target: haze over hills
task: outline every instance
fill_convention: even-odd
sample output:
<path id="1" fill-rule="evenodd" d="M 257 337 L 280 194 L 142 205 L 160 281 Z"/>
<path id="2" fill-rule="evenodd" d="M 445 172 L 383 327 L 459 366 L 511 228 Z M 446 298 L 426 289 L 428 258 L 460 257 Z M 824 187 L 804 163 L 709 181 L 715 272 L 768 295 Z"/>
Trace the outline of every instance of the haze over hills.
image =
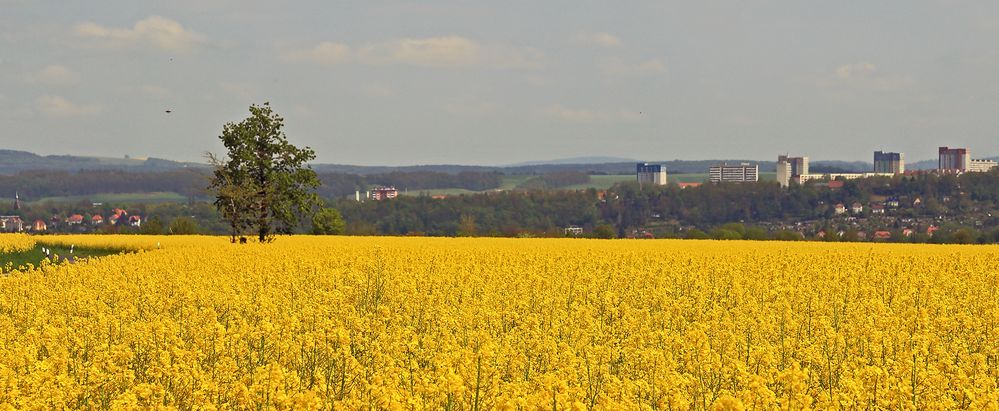
<path id="1" fill-rule="evenodd" d="M 316 163 L 311 166 L 319 173 L 342 173 L 364 175 L 398 172 L 436 172 L 454 174 L 462 172 L 498 172 L 506 174 L 540 174 L 558 171 L 575 171 L 593 174 L 634 174 L 636 162 L 647 162 L 665 165 L 669 173 L 706 173 L 711 165 L 722 163 L 737 164 L 743 162 L 758 164 L 762 172 L 773 171 L 776 162 L 741 159 L 732 159 L 643 161 L 625 158 L 601 156 L 590 156 L 541 161 L 518 163 L 502 166 L 490 166 L 447 164 L 437 164 L 398 166 L 365 166 L 341 164 Z M 21 171 L 44 170 L 76 171 L 83 170 L 118 170 L 140 172 L 165 171 L 186 168 L 208 168 L 207 164 L 192 162 L 183 162 L 158 158 L 117 158 L 62 155 L 49 155 L 43 156 L 24 151 L 0 149 L 0 174 L 14 174 Z M 859 161 L 813 160 L 810 167 L 817 172 L 858 172 L 869 171 L 873 167 L 871 163 Z M 924 160 L 908 163 L 905 168 L 912 170 L 933 169 L 937 164 L 937 160 Z M 987 159 L 999 160 L 998 156 Z"/>
<path id="2" fill-rule="evenodd" d="M 13 174 L 21 171 L 38 170 L 55 170 L 68 171 L 91 170 L 119 170 L 149 172 L 156 171 L 163 171 L 181 168 L 196 167 L 208 167 L 203 164 L 184 162 L 155 158 L 116 158 L 63 155 L 53 155 L 41 156 L 30 152 L 0 149 L 0 174 Z"/>
<path id="3" fill-rule="evenodd" d="M 530 161 L 510 164 L 503 167 L 514 167 L 540 165 L 582 164 L 596 164 L 613 163 L 638 162 L 638 160 L 620 157 L 600 156 L 587 156 L 583 157 L 577 157 L 540 161 Z"/>

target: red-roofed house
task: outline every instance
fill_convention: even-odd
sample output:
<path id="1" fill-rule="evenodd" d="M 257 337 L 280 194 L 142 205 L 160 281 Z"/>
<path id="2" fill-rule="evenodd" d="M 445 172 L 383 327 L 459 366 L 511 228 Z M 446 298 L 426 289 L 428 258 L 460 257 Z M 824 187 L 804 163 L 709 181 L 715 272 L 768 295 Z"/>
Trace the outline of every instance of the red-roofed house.
<path id="1" fill-rule="evenodd" d="M 396 198 L 398 195 L 398 190 L 393 187 L 377 187 L 373 189 L 371 196 L 373 200 L 384 200 Z"/>
<path id="2" fill-rule="evenodd" d="M 874 214 L 884 214 L 885 212 L 885 208 L 883 205 L 879 204 L 872 204 L 871 207 L 871 213 Z"/>
<path id="3" fill-rule="evenodd" d="M 103 217 L 100 215 L 93 215 L 91 218 L 91 223 L 94 225 L 98 225 L 103 223 L 104 221 Z"/>
<path id="4" fill-rule="evenodd" d="M 876 231 L 873 236 L 874 241 L 875 240 L 886 240 L 891 239 L 892 236 L 890 231 Z"/>
<path id="5" fill-rule="evenodd" d="M 903 228 L 902 234 L 906 237 L 910 237 L 914 232 L 915 231 L 909 228 L 905 228 L 904 230 Z"/>
<path id="6" fill-rule="evenodd" d="M 863 212 L 863 205 L 858 202 L 854 202 L 851 206 L 851 212 L 854 214 L 859 214 Z"/>
<path id="7" fill-rule="evenodd" d="M 837 215 L 846 213 L 846 209 L 844 204 L 838 202 L 835 206 L 834 211 Z"/>
<path id="8" fill-rule="evenodd" d="M 74 214 L 67 218 L 66 223 L 70 225 L 78 225 L 83 223 L 84 222 L 84 218 L 82 215 L 78 214 Z"/>
<path id="9" fill-rule="evenodd" d="M 32 227 L 33 231 L 45 231 L 47 230 L 47 226 L 44 220 L 35 220 Z"/>
<path id="10" fill-rule="evenodd" d="M 932 225 L 927 228 L 926 233 L 931 236 L 937 231 L 939 230 L 939 227 L 934 225 Z"/>
<path id="11" fill-rule="evenodd" d="M 844 186 L 844 181 L 840 180 L 832 180 L 827 183 L 828 188 L 832 189 L 843 188 Z"/>
<path id="12" fill-rule="evenodd" d="M 142 222 L 142 218 L 141 217 L 137 215 L 132 215 L 134 216 L 130 216 L 128 222 L 130 226 L 135 227 L 140 227 Z"/>

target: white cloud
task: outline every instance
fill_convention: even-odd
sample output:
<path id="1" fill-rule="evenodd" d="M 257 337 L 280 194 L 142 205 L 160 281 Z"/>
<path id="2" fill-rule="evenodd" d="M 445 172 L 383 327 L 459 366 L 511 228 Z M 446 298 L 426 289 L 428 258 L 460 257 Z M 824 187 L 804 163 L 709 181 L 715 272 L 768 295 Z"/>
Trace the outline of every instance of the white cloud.
<path id="1" fill-rule="evenodd" d="M 76 26 L 76 34 L 81 37 L 95 40 L 108 47 L 148 46 L 170 51 L 182 52 L 191 50 L 204 42 L 204 37 L 196 32 L 184 28 L 179 22 L 159 16 L 152 16 L 135 23 L 132 28 L 121 28 L 107 27 L 91 22 L 83 23 Z"/>
<path id="2" fill-rule="evenodd" d="M 417 66 L 438 67 L 468 66 L 476 63 L 482 51 L 480 46 L 475 42 L 466 38 L 454 36 L 417 39 L 404 39 L 365 46 L 359 52 L 360 60 L 375 64 L 388 64 L 397 63 Z"/>
<path id="3" fill-rule="evenodd" d="M 815 84 L 821 87 L 884 91 L 896 91 L 910 87 L 914 82 L 912 77 L 904 74 L 888 73 L 882 73 L 875 64 L 866 62 L 841 65 L 830 74 L 819 77 Z"/>
<path id="4" fill-rule="evenodd" d="M 877 71 L 876 65 L 869 63 L 855 63 L 853 64 L 849 64 L 838 67 L 835 71 L 836 76 L 840 78 L 845 79 L 864 77 L 868 77 L 874 75 Z"/>
<path id="5" fill-rule="evenodd" d="M 621 41 L 618 37 L 606 32 L 591 32 L 587 33 L 578 33 L 574 36 L 574 40 L 578 43 L 582 44 L 606 47 L 612 47 L 621 45 Z"/>
<path id="6" fill-rule="evenodd" d="M 143 95 L 156 98 L 162 98 L 169 97 L 173 93 L 168 89 L 160 86 L 152 85 L 146 85 L 140 86 L 139 90 Z"/>
<path id="7" fill-rule="evenodd" d="M 364 95 L 371 97 L 391 97 L 396 95 L 396 91 L 391 87 L 387 85 L 383 84 L 370 84 L 363 87 L 361 91 Z"/>
<path id="8" fill-rule="evenodd" d="M 51 117 L 57 117 L 64 118 L 71 117 L 90 116 L 102 113 L 104 109 L 103 105 L 95 104 L 77 104 L 72 102 L 61 96 L 41 96 L 36 101 L 36 107 L 45 114 Z"/>
<path id="9" fill-rule="evenodd" d="M 294 51 L 288 54 L 287 59 L 295 61 L 312 61 L 324 64 L 340 64 L 350 62 L 352 57 L 350 47 L 342 43 L 330 42 L 322 42 L 312 48 L 307 50 Z"/>
<path id="10" fill-rule="evenodd" d="M 334 42 L 323 42 L 309 49 L 291 52 L 287 56 L 289 60 L 312 61 L 324 64 L 336 64 L 355 63 L 373 65 L 403 65 L 438 68 L 473 67 L 513 68 L 537 68 L 542 66 L 543 53 L 533 48 L 523 48 L 501 45 L 485 45 L 462 36 L 444 36 L 424 38 L 407 38 L 375 43 L 366 44 L 356 47 Z"/>
<path id="11" fill-rule="evenodd" d="M 52 64 L 45 67 L 37 72 L 28 75 L 28 82 L 52 85 L 70 85 L 77 84 L 80 80 L 79 74 L 64 66 L 56 64 Z"/>
<path id="12" fill-rule="evenodd" d="M 496 111 L 496 105 L 487 101 L 453 101 L 443 105 L 444 111 L 451 114 L 460 115 L 480 115 L 492 113 Z"/>
<path id="13" fill-rule="evenodd" d="M 666 65 L 660 59 L 652 59 L 635 63 L 626 62 L 620 59 L 614 59 L 609 61 L 602 66 L 603 71 L 608 74 L 625 76 L 644 75 L 649 75 L 663 73 L 666 71 Z"/>
<path id="14" fill-rule="evenodd" d="M 541 110 L 541 114 L 549 117 L 571 122 L 587 123 L 608 122 L 631 122 L 640 120 L 643 116 L 643 113 L 631 110 L 601 111 L 588 109 L 570 108 L 558 104 L 554 104 Z"/>
<path id="15" fill-rule="evenodd" d="M 221 82 L 220 87 L 227 93 L 241 97 L 246 98 L 252 97 L 255 92 L 252 86 L 247 84 L 242 83 L 228 82 Z"/>

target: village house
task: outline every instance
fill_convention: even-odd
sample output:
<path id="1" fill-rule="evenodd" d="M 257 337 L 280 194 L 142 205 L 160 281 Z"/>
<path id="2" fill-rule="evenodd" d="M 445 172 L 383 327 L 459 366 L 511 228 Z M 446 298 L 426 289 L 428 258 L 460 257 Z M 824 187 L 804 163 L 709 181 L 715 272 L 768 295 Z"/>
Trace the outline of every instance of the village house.
<path id="1" fill-rule="evenodd" d="M 836 215 L 840 215 L 846 213 L 846 209 L 844 204 L 842 203 L 837 203 L 834 208 L 834 212 Z"/>
<path id="2" fill-rule="evenodd" d="M 863 205 L 858 202 L 854 202 L 851 206 L 851 212 L 854 214 L 859 214 L 863 212 Z"/>
<path id="3" fill-rule="evenodd" d="M 39 219 L 34 221 L 32 228 L 33 231 L 37 232 L 46 231 L 47 229 L 47 225 L 44 220 Z"/>
<path id="4" fill-rule="evenodd" d="M 130 215 L 128 222 L 129 226 L 136 227 L 141 227 L 142 222 L 142 218 L 140 216 L 136 215 L 132 215 L 131 217 Z"/>
<path id="5" fill-rule="evenodd" d="M 82 215 L 78 214 L 74 214 L 65 220 L 68 225 L 79 225 L 83 223 L 84 222 L 84 218 Z"/>
<path id="6" fill-rule="evenodd" d="M 91 223 L 94 225 L 98 225 L 103 224 L 104 220 L 102 216 L 98 214 L 99 215 L 93 215 L 91 218 Z"/>
<path id="7" fill-rule="evenodd" d="M 873 240 L 886 240 L 891 239 L 892 236 L 890 231 L 875 231 L 873 235 Z"/>
<path id="8" fill-rule="evenodd" d="M 377 201 L 391 199 L 398 197 L 398 190 L 393 187 L 377 187 L 373 189 L 371 194 L 371 198 Z"/>
<path id="9" fill-rule="evenodd" d="M 885 208 L 883 205 L 879 204 L 872 204 L 871 207 L 871 213 L 874 214 L 885 214 Z"/>
<path id="10" fill-rule="evenodd" d="M 0 216 L 0 231 L 7 232 L 19 232 L 23 231 L 24 225 L 23 221 L 20 216 Z"/>

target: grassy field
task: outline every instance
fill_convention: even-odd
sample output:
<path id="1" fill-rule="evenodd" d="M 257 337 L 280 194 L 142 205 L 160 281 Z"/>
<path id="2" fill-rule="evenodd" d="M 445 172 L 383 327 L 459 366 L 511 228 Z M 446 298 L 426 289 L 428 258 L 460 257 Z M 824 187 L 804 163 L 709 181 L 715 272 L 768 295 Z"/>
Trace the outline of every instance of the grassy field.
<path id="1" fill-rule="evenodd" d="M 178 193 L 172 192 L 150 192 L 148 193 L 104 193 L 89 195 L 48 197 L 42 198 L 31 203 L 38 203 L 47 201 L 65 203 L 72 203 L 84 201 L 121 204 L 124 203 L 156 203 L 179 202 L 186 202 L 189 198 Z"/>
<path id="2" fill-rule="evenodd" d="M 583 190 L 591 188 L 599 190 L 605 190 L 618 183 L 634 181 L 635 175 L 629 174 L 627 175 L 592 175 L 589 183 L 573 185 L 561 188 L 567 190 Z M 457 188 L 444 188 L 440 189 L 414 190 L 400 194 L 414 196 L 423 194 L 428 195 L 446 195 L 450 196 L 481 193 L 486 191 L 475 191 Z M 709 173 L 688 173 L 684 174 L 668 174 L 668 182 L 675 183 L 707 182 Z M 504 191 L 513 189 L 523 182 L 535 177 L 530 175 L 511 175 L 503 177 L 503 182 L 499 188 L 493 191 L 499 190 Z M 773 181 L 776 173 L 770 172 L 761 172 L 760 181 Z"/>
<path id="3" fill-rule="evenodd" d="M 15 268 L 29 264 L 37 266 L 47 257 L 42 248 L 48 248 L 51 254 L 58 256 L 62 259 L 72 257 L 76 259 L 105 256 L 120 253 L 122 250 L 111 249 L 89 248 L 74 247 L 70 253 L 70 247 L 55 245 L 36 244 L 34 248 L 26 252 L 12 253 L 0 253 L 0 271 L 6 271 L 5 267 L 10 266 Z"/>

